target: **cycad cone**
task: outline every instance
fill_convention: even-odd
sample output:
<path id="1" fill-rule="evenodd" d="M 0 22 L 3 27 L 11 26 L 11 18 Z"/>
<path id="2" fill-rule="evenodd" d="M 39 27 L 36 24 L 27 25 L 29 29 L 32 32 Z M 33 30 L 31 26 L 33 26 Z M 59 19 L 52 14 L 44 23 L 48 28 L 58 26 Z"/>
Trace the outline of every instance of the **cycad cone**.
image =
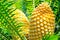
<path id="1" fill-rule="evenodd" d="M 53 34 L 54 33 L 54 29 L 55 19 L 54 15 L 49 5 L 47 4 L 49 3 L 44 2 L 42 3 L 37 7 L 35 9 L 32 14 L 31 20 L 30 23 L 31 25 L 29 33 L 30 31 L 30 35 L 28 39 L 31 40 L 42 40 L 42 36 L 43 36 L 49 33 L 49 35 Z"/>
<path id="2" fill-rule="evenodd" d="M 22 29 L 22 33 L 25 33 L 25 35 L 28 34 L 29 28 L 29 22 L 27 18 L 23 12 L 21 10 L 17 9 L 12 13 L 16 14 L 12 17 L 16 19 L 17 23 L 17 24 L 21 22 L 23 22 L 24 25 L 22 27 L 18 28 L 18 30 Z M 22 40 L 20 38 L 16 38 L 18 39 L 14 39 L 17 40 Z"/>
<path id="3" fill-rule="evenodd" d="M 15 15 L 13 17 L 14 19 L 15 17 L 18 23 L 21 22 L 25 23 L 24 24 L 22 27 L 23 29 L 21 30 L 25 30 L 23 31 L 27 34 L 29 33 L 27 32 L 29 29 L 28 30 L 29 26 L 29 22 L 27 18 L 23 12 L 20 10 L 18 9 L 14 11 Z"/>

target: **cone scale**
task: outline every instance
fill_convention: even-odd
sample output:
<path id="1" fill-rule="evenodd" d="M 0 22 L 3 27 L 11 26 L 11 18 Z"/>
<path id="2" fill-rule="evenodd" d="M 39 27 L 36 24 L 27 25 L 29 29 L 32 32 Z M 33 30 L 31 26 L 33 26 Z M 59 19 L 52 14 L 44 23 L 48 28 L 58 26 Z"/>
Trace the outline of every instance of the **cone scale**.
<path id="1" fill-rule="evenodd" d="M 36 7 L 32 14 L 30 23 L 30 27 L 29 30 L 30 28 L 28 40 L 42 40 L 42 37 L 48 34 L 49 32 L 49 36 L 50 35 L 54 34 L 54 27 L 55 21 L 55 17 L 49 5 L 47 4 L 49 3 L 43 2 L 45 3 L 41 3 L 38 7 Z"/>

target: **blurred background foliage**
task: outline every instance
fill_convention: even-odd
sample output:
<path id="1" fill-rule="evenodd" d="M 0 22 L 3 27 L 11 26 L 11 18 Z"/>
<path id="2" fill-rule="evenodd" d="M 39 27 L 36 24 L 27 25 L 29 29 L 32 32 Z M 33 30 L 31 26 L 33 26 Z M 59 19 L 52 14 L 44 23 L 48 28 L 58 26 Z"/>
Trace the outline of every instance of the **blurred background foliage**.
<path id="1" fill-rule="evenodd" d="M 14 6 L 19 9 L 22 10 L 28 18 L 30 20 L 30 17 L 31 16 L 34 9 L 37 7 L 41 2 L 48 2 L 52 9 L 55 15 L 55 34 L 50 37 L 48 36 L 46 38 L 43 38 L 43 40 L 60 40 L 60 0 L 13 0 L 15 3 L 13 6 Z M 0 40 L 10 40 L 10 39 L 12 40 L 11 33 L 9 32 L 10 30 L 5 28 L 0 28 Z M 11 0 L 6 0 L 4 2 L 6 1 L 7 2 L 7 1 L 11 1 Z M 18 31 L 15 30 L 16 33 L 18 33 Z M 25 40 L 25 39 L 22 39 L 22 40 Z M 2 3 L 0 2 L 0 4 Z M 57 35 L 59 35 L 58 37 Z M 0 5 L 1 8 L 1 5 Z M 19 35 L 19 34 L 16 34 Z M 2 1 L 2 0 L 1 0 Z M 7 5 L 8 5 L 8 4 Z M 9 5 L 10 6 L 10 5 Z M 13 28 L 14 29 L 14 28 Z M 12 30 L 11 30 L 12 31 Z M 58 39 L 57 39 L 58 38 Z"/>

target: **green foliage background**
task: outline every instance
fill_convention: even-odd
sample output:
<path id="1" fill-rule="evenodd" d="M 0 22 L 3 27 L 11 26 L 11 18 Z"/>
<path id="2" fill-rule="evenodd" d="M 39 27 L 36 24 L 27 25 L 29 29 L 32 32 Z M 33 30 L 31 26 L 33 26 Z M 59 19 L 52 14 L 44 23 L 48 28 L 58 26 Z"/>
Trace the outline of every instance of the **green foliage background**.
<path id="1" fill-rule="evenodd" d="M 0 40 L 14 40 L 12 39 L 12 35 L 13 35 L 17 36 L 23 40 L 28 40 L 25 38 L 26 37 L 18 33 L 20 32 L 22 32 L 17 30 L 19 26 L 22 27 L 21 23 L 17 25 L 16 25 L 15 25 L 16 23 L 15 19 L 10 18 L 15 15 L 10 13 L 12 13 L 12 12 L 16 10 L 16 8 L 17 8 L 23 11 L 30 21 L 30 18 L 34 9 L 42 2 L 48 2 L 52 9 L 55 15 L 55 21 L 56 19 L 55 24 L 56 22 L 55 28 L 56 26 L 55 30 L 55 34 L 50 37 L 50 36 L 45 37 L 45 39 L 43 36 L 43 40 L 60 40 L 60 39 L 57 38 L 60 38 L 59 34 L 60 36 L 60 0 L 0 0 Z M 11 7 L 14 3 L 16 7 L 15 9 Z M 14 27 L 16 26 L 16 28 Z M 12 11 L 11 12 L 11 10 L 12 10 Z M 9 16 L 10 15 L 12 16 Z M 11 24 L 11 22 L 12 22 L 12 23 Z"/>

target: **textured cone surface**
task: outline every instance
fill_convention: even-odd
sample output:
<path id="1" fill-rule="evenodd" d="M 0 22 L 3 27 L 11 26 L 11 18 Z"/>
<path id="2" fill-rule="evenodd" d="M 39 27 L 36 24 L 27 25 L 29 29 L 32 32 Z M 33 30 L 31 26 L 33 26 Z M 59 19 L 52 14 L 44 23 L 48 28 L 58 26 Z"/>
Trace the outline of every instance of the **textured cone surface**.
<path id="1" fill-rule="evenodd" d="M 21 29 L 23 34 L 24 32 L 26 36 L 27 33 L 28 35 L 29 27 L 29 22 L 27 18 L 23 12 L 18 9 L 13 12 L 15 15 L 13 17 L 13 19 L 14 17 L 17 22 L 17 24 L 16 25 L 20 23 L 21 22 L 23 22 L 24 25 L 16 30 L 20 30 Z M 17 40 L 21 40 L 17 37 L 16 36 Z M 16 40 L 16 39 L 15 38 L 15 40 Z"/>
<path id="2" fill-rule="evenodd" d="M 47 4 L 49 3 L 45 3 L 45 2 L 41 4 L 37 7 L 35 9 L 32 14 L 31 20 L 31 24 L 30 31 L 28 32 L 30 32 L 28 40 L 41 40 L 42 36 L 43 36 L 49 33 L 49 35 L 53 34 L 54 33 L 54 29 L 55 19 L 54 15 L 49 5 Z"/>

